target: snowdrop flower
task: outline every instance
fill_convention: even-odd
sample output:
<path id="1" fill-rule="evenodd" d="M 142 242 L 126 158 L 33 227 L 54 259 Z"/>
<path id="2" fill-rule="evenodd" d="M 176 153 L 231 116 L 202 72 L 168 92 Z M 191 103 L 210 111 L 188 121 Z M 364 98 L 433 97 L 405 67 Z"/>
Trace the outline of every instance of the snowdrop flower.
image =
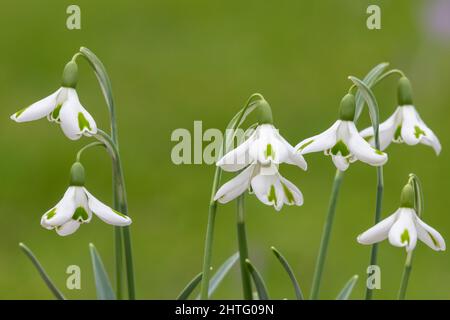
<path id="1" fill-rule="evenodd" d="M 429 247 L 436 251 L 444 251 L 446 247 L 445 241 L 439 232 L 425 223 L 418 217 L 414 208 L 414 191 L 412 186 L 408 183 L 403 189 L 401 197 L 401 205 L 399 209 L 391 215 L 380 222 L 365 232 L 358 236 L 357 241 L 362 244 L 368 245 L 382 241 L 388 238 L 390 243 L 394 246 L 401 247 L 405 247 L 408 252 L 412 251 L 415 247 L 418 239 L 425 243 Z"/>
<path id="2" fill-rule="evenodd" d="M 402 77 L 399 81 L 398 90 L 398 99 L 399 105 L 395 111 L 385 122 L 381 123 L 379 128 L 380 146 L 381 150 L 385 150 L 389 146 L 391 142 L 400 143 L 405 143 L 409 145 L 414 145 L 421 143 L 432 147 L 438 156 L 441 150 L 441 145 L 436 135 L 428 127 L 421 118 L 413 105 L 412 98 L 412 91 L 410 82 L 406 77 Z M 373 128 L 370 127 L 363 130 L 360 134 L 374 146 Z"/>
<path id="3" fill-rule="evenodd" d="M 250 188 L 260 201 L 265 204 L 271 206 L 273 205 L 278 212 L 284 204 L 301 206 L 303 203 L 303 196 L 301 192 L 293 183 L 286 179 L 278 172 L 277 168 L 273 165 L 267 168 L 256 162 L 250 165 L 235 177 L 223 185 L 216 193 L 214 200 L 222 203 L 226 203 L 236 198 Z"/>
<path id="4" fill-rule="evenodd" d="M 80 103 L 77 93 L 75 89 L 78 77 L 78 68 L 76 63 L 72 61 L 65 66 L 63 74 L 62 87 L 47 97 L 13 114 L 10 118 L 17 122 L 26 122 L 40 119 L 46 116 L 49 121 L 59 123 L 63 132 L 70 140 L 78 140 L 82 135 L 91 136 L 97 133 L 97 127 L 93 118 Z"/>
<path id="5" fill-rule="evenodd" d="M 353 121 L 355 110 L 355 100 L 353 95 L 348 94 L 341 100 L 340 115 L 340 119 L 335 122 L 331 127 L 322 133 L 304 140 L 296 146 L 296 150 L 301 154 L 305 154 L 314 152 L 323 151 L 327 155 L 331 155 L 333 163 L 340 171 L 344 171 L 348 168 L 350 163 L 359 160 L 373 166 L 379 166 L 383 165 L 387 162 L 388 158 L 386 154 L 374 148 L 366 141 L 361 137 Z"/>
<path id="6" fill-rule="evenodd" d="M 63 197 L 55 206 L 44 214 L 41 219 L 41 225 L 48 230 L 55 229 L 60 236 L 66 236 L 72 234 L 79 228 L 81 224 L 90 222 L 92 217 L 92 213 L 105 222 L 112 225 L 119 226 L 125 226 L 131 224 L 131 219 L 127 216 L 118 212 L 107 206 L 94 197 L 84 186 L 84 169 L 81 163 L 77 162 L 72 166 L 71 173 L 71 178 L 70 185 Z"/>
<path id="7" fill-rule="evenodd" d="M 307 164 L 303 157 L 295 152 L 295 150 L 279 133 L 273 124 L 271 110 L 269 105 L 266 100 L 258 100 L 260 113 L 259 124 L 249 138 L 237 147 L 226 154 L 218 161 L 216 165 L 221 167 L 224 171 L 235 172 L 242 170 L 236 177 L 223 185 L 217 192 L 214 199 L 222 203 L 226 203 L 236 198 L 250 188 L 255 194 L 261 202 L 267 205 L 272 205 L 279 211 L 284 204 L 301 206 L 303 202 L 303 197 L 299 189 L 293 184 L 282 176 L 278 171 L 278 165 L 284 163 L 296 165 L 305 171 L 307 168 Z"/>

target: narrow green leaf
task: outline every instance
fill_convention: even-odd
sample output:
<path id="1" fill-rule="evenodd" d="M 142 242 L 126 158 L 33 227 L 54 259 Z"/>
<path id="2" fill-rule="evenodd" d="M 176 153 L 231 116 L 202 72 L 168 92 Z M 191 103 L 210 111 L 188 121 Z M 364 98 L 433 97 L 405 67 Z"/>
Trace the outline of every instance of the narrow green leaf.
<path id="1" fill-rule="evenodd" d="M 30 249 L 23 243 L 19 243 L 19 245 L 20 249 L 24 252 L 31 261 L 39 273 L 41 277 L 55 297 L 59 300 L 65 300 L 65 297 L 52 281 L 38 260 Z"/>
<path id="2" fill-rule="evenodd" d="M 424 201 L 423 190 L 421 181 L 418 176 L 413 173 L 412 172 L 409 176 L 411 182 L 412 180 L 415 196 L 415 208 L 418 216 L 422 218 L 423 213 L 424 209 Z"/>
<path id="3" fill-rule="evenodd" d="M 108 276 L 105 270 L 104 265 L 101 258 L 98 253 L 94 245 L 90 242 L 89 246 L 91 257 L 94 274 L 97 296 L 97 300 L 115 300 L 116 298 L 113 290 Z"/>
<path id="4" fill-rule="evenodd" d="M 237 252 L 230 257 L 219 267 L 217 271 L 211 279 L 209 285 L 208 298 L 211 297 L 214 292 L 215 292 L 219 285 L 234 265 L 238 260 L 239 258 L 239 253 Z M 201 299 L 200 298 L 200 296 L 201 295 L 197 296 L 197 300 Z"/>
<path id="5" fill-rule="evenodd" d="M 274 247 L 270 247 L 276 257 L 280 262 L 283 267 L 288 274 L 289 277 L 294 287 L 297 300 L 304 300 L 303 296 L 302 291 L 293 271 L 285 257 Z"/>
<path id="6" fill-rule="evenodd" d="M 247 267 L 251 275 L 253 280 L 260 300 L 269 300 L 268 290 L 262 277 L 258 271 L 253 265 L 248 258 L 246 261 Z"/>
<path id="7" fill-rule="evenodd" d="M 337 300 L 348 300 L 356 283 L 358 279 L 358 275 L 354 275 L 345 285 L 341 291 L 338 295 L 336 299 Z"/>
<path id="8" fill-rule="evenodd" d="M 371 70 L 370 70 L 368 74 L 364 77 L 363 82 L 370 88 L 377 82 L 378 78 L 382 75 L 384 71 L 389 65 L 389 63 L 381 63 L 377 65 Z M 362 112 L 365 101 L 361 93 L 361 92 L 358 91 L 355 96 L 356 104 L 355 118 L 355 122 L 357 122 Z"/>
<path id="9" fill-rule="evenodd" d="M 187 300 L 191 294 L 193 292 L 200 282 L 202 278 L 202 273 L 200 273 L 194 277 L 186 286 L 181 292 L 176 299 L 177 300 Z"/>
<path id="10" fill-rule="evenodd" d="M 364 82 L 357 78 L 353 76 L 349 76 L 349 78 L 358 88 L 366 102 L 369 108 L 370 116 L 372 124 L 374 131 L 375 141 L 375 145 L 378 150 L 380 149 L 379 140 L 379 110 L 377 102 L 375 96 L 368 86 Z"/>

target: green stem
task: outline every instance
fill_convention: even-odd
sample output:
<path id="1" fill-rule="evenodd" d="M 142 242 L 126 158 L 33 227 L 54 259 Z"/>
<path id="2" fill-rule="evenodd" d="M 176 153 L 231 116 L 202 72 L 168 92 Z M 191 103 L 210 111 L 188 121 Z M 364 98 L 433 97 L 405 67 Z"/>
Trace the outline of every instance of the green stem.
<path id="1" fill-rule="evenodd" d="M 409 251 L 407 255 L 406 259 L 403 273 L 400 287 L 398 295 L 398 300 L 403 300 L 405 299 L 410 275 L 412 267 L 412 263 L 413 251 Z"/>
<path id="2" fill-rule="evenodd" d="M 252 300 L 252 291 L 251 280 L 249 272 L 247 267 L 246 260 L 249 258 L 248 251 L 245 222 L 245 204 L 244 202 L 245 198 L 245 194 L 243 194 L 237 198 L 237 228 L 238 242 L 240 263 L 241 275 L 243 291 L 243 296 L 245 300 Z"/>
<path id="3" fill-rule="evenodd" d="M 122 167 L 119 151 L 117 145 L 109 135 L 99 129 L 96 138 L 106 145 L 112 160 L 113 168 L 114 208 L 125 215 L 128 214 L 128 208 L 126 196 L 126 192 Z M 128 297 L 131 301 L 135 299 L 135 289 L 134 270 L 130 231 L 129 226 L 123 227 L 115 227 L 116 259 L 116 270 L 120 271 L 123 265 L 122 246 L 122 242 L 125 255 L 125 260 L 128 289 Z M 118 289 L 118 293 L 121 286 L 121 272 L 117 272 L 116 277 Z"/>
<path id="4" fill-rule="evenodd" d="M 86 150 L 93 147 L 98 146 L 103 146 L 105 145 L 101 142 L 93 142 L 81 148 L 78 152 L 76 156 L 76 161 L 79 162 L 80 162 L 82 153 Z"/>
<path id="5" fill-rule="evenodd" d="M 321 281 L 326 258 L 330 239 L 331 232 L 336 211 L 337 200 L 344 175 L 342 171 L 337 170 L 334 180 L 331 195 L 327 216 L 323 230 L 319 252 L 318 258 L 316 264 L 310 298 L 312 300 L 318 299 Z"/>
<path id="6" fill-rule="evenodd" d="M 384 185 L 383 178 L 383 167 L 377 167 L 377 187 L 376 200 L 375 219 L 374 224 L 377 224 L 381 219 L 381 215 L 382 201 Z M 377 265 L 378 243 L 372 245 L 369 265 Z M 373 295 L 372 289 L 366 287 L 366 291 L 365 300 L 371 300 Z"/>
<path id="7" fill-rule="evenodd" d="M 213 183 L 209 208 L 207 228 L 205 241 L 205 245 L 203 261 L 203 265 L 201 289 L 200 298 L 203 300 L 207 300 L 209 296 L 208 292 L 209 290 L 209 284 L 211 267 L 212 253 L 212 246 L 214 231 L 215 222 L 217 207 L 217 203 L 214 199 L 220 180 L 222 170 L 218 167 L 216 167 Z"/>

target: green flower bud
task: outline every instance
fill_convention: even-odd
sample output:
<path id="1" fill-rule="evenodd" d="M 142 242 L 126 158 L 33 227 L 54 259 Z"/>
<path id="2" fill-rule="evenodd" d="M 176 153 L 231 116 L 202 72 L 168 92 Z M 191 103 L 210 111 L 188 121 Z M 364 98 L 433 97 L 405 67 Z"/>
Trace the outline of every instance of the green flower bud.
<path id="1" fill-rule="evenodd" d="M 66 64 L 66 65 L 63 72 L 62 79 L 62 86 L 64 87 L 75 88 L 77 84 L 78 78 L 78 67 L 76 63 L 77 62 L 71 61 Z"/>
<path id="2" fill-rule="evenodd" d="M 257 108 L 259 113 L 258 118 L 258 123 L 261 124 L 273 124 L 273 119 L 271 107 L 265 99 L 262 99 L 255 102 L 256 104 L 257 102 Z"/>
<path id="3" fill-rule="evenodd" d="M 406 184 L 402 190 L 401 196 L 400 199 L 400 206 L 406 208 L 414 208 L 415 198 L 415 194 L 413 186 L 409 183 L 407 184 Z"/>
<path id="4" fill-rule="evenodd" d="M 342 99 L 341 101 L 339 113 L 339 118 L 344 121 L 352 121 L 354 120 L 356 105 L 354 95 L 350 94 L 346 94 Z"/>
<path id="5" fill-rule="evenodd" d="M 85 171 L 83 166 L 80 162 L 76 162 L 72 165 L 70 173 L 70 186 L 84 186 L 85 184 Z"/>
<path id="6" fill-rule="evenodd" d="M 413 103 L 412 98 L 412 87 L 410 82 L 408 78 L 404 77 L 403 77 L 399 79 L 398 84 L 398 92 L 397 90 L 398 98 L 398 102 L 399 106 L 410 105 L 414 104 Z"/>

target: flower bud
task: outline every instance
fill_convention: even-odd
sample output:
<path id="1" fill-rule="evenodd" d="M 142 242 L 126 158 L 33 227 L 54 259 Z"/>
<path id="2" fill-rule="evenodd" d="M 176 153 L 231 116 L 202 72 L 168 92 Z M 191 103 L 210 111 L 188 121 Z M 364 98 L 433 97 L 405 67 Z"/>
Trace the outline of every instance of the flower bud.
<path id="1" fill-rule="evenodd" d="M 407 184 L 406 184 L 402 190 L 400 201 L 400 207 L 407 208 L 414 208 L 415 198 L 415 192 L 413 186 L 409 183 Z"/>
<path id="2" fill-rule="evenodd" d="M 62 86 L 64 87 L 75 88 L 77 84 L 78 78 L 78 67 L 76 63 L 77 62 L 71 61 L 66 64 L 66 65 L 63 72 L 62 79 Z"/>
<path id="3" fill-rule="evenodd" d="M 268 102 L 264 99 L 259 99 L 261 100 L 256 101 L 257 107 L 259 113 L 258 118 L 258 123 L 261 124 L 273 124 L 273 120 L 272 111 L 270 106 Z"/>
<path id="4" fill-rule="evenodd" d="M 80 162 L 76 162 L 72 165 L 70 173 L 70 186 L 84 186 L 85 184 L 85 171 L 83 166 Z"/>
<path id="5" fill-rule="evenodd" d="M 398 102 L 399 106 L 410 105 L 414 104 L 413 103 L 412 98 L 412 87 L 410 82 L 408 78 L 404 77 L 403 77 L 399 79 L 398 84 L 398 92 L 397 90 L 398 98 Z"/>
<path id="6" fill-rule="evenodd" d="M 344 121 L 352 121 L 354 120 L 356 105 L 354 95 L 350 94 L 346 94 L 342 99 L 341 101 L 339 113 L 339 118 Z"/>

